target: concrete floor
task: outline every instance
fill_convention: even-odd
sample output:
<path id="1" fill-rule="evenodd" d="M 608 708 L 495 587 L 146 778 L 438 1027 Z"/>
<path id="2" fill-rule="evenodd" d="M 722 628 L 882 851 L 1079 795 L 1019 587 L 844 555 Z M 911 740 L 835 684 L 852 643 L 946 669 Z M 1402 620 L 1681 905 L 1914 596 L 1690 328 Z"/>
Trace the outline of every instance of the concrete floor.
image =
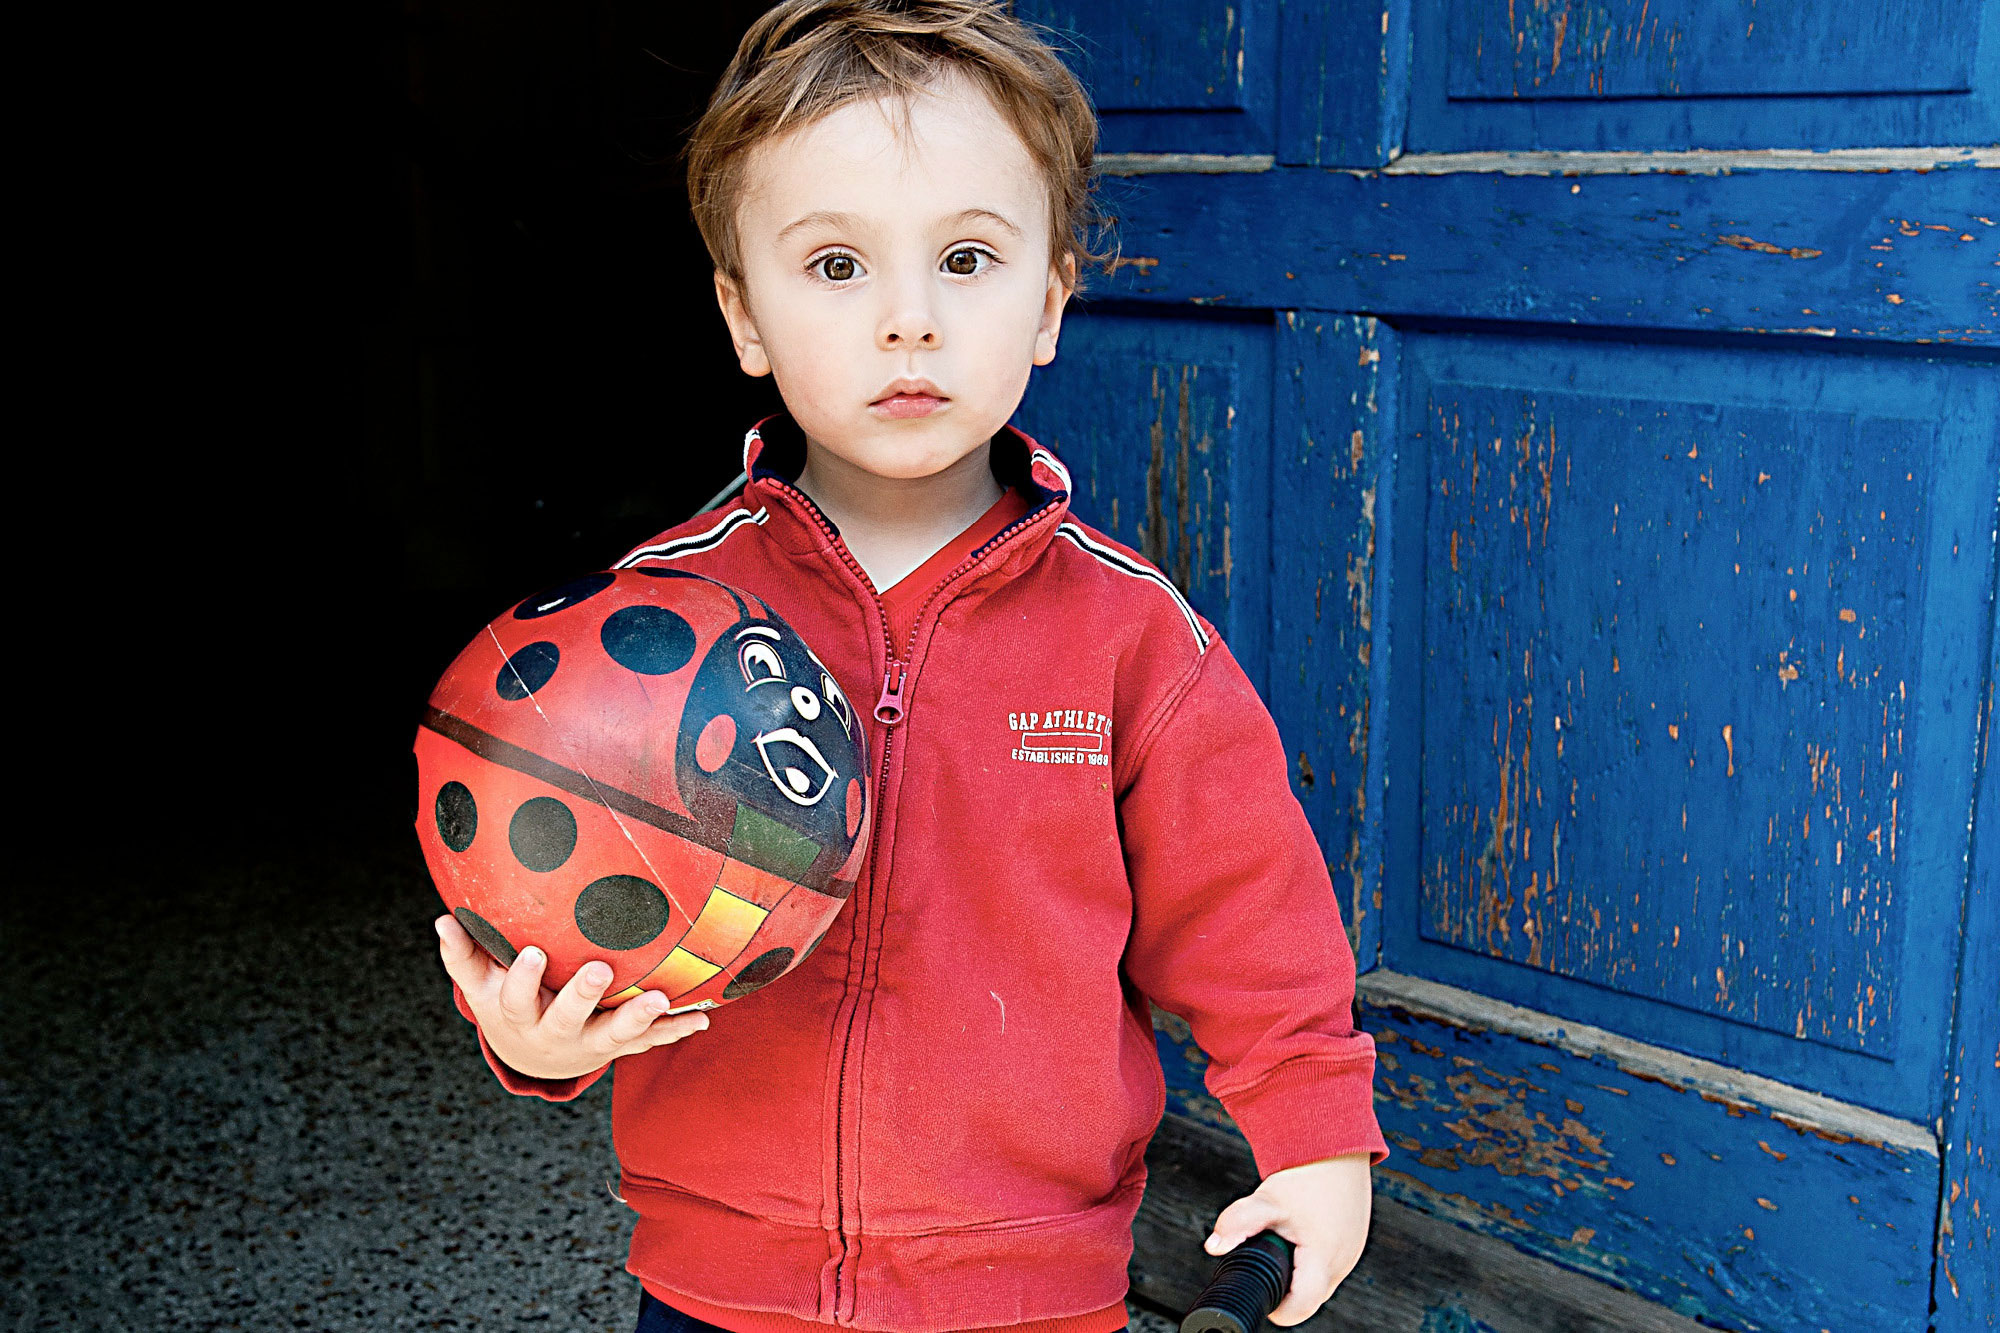
<path id="1" fill-rule="evenodd" d="M 428 924 L 438 905 L 411 840 L 374 847 L 324 845 L 223 859 L 161 849 L 146 861 L 93 848 L 61 870 L 14 869 L 0 909 L 0 943 L 12 976 L 0 1000 L 0 1328 L 26 1330 L 630 1329 L 637 1304 L 637 1283 L 623 1271 L 629 1213 L 610 1196 L 609 1083 L 564 1106 L 513 1098 L 498 1088 L 450 1003 Z M 1167 1321 L 1135 1311 L 1136 1328 L 1167 1333 Z"/>

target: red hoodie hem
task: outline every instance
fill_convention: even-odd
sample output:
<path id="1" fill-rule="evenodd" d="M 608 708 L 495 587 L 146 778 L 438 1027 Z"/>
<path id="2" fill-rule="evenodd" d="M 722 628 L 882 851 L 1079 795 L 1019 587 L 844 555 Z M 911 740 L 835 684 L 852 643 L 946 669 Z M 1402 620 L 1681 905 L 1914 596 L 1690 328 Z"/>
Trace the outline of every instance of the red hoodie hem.
<path id="1" fill-rule="evenodd" d="M 706 1303 L 686 1294 L 643 1283 L 653 1296 L 685 1314 L 733 1333 L 823 1333 L 829 1325 L 776 1312 L 743 1310 Z M 1007 1327 L 1009 1333 L 1114 1333 L 1129 1326 L 1129 1314 L 1122 1299 L 1102 1310 L 1086 1315 L 1027 1321 Z"/>
<path id="2" fill-rule="evenodd" d="M 757 1218 L 657 1182 L 638 1180 L 627 1174 L 620 1193 L 639 1214 L 627 1269 L 670 1305 L 688 1298 L 734 1318 L 771 1313 L 808 1324 L 900 1333 L 930 1333 L 1104 1317 L 1115 1305 L 1117 1322 L 1078 1324 L 1062 1333 L 1096 1333 L 1124 1326 L 1125 1271 L 1132 1252 L 1131 1225 L 1143 1193 L 1143 1176 L 1095 1207 L 1056 1219 L 914 1235 L 848 1234 L 846 1261 L 861 1299 L 851 1311 L 832 1310 L 839 1246 L 832 1231 Z M 817 1283 L 796 1280 L 817 1273 Z"/>

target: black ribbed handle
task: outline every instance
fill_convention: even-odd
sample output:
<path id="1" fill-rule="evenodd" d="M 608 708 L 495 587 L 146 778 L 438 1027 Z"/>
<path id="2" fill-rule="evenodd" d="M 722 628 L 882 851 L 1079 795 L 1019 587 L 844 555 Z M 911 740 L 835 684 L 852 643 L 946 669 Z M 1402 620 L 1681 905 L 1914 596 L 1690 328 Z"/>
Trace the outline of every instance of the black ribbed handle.
<path id="1" fill-rule="evenodd" d="M 1213 1277 L 1179 1327 L 1183 1333 L 1255 1333 L 1289 1288 L 1292 1271 L 1292 1245 L 1274 1232 L 1264 1231 L 1239 1245 L 1222 1259 Z"/>

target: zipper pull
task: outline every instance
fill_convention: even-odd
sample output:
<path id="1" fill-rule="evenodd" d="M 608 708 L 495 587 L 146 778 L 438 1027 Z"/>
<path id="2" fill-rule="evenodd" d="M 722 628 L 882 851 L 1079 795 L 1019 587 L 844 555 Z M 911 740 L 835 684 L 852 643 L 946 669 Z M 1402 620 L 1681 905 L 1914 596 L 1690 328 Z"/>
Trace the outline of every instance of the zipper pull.
<path id="1" fill-rule="evenodd" d="M 891 727 L 901 720 L 905 713 L 903 691 L 907 668 L 906 664 L 892 658 L 887 662 L 881 694 L 874 711 L 875 719 Z"/>

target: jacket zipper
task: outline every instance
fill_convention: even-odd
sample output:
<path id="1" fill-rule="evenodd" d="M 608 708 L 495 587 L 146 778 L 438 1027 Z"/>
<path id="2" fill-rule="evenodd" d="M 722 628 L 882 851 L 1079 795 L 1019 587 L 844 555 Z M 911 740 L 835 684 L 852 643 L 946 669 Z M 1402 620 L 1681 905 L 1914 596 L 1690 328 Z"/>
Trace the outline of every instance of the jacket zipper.
<path id="1" fill-rule="evenodd" d="M 904 697 L 914 651 L 925 612 L 940 591 L 1006 542 L 1039 519 L 1047 503 L 1012 523 L 927 590 L 920 602 L 903 659 L 897 659 L 884 608 L 870 578 L 810 497 L 785 481 L 773 480 L 770 484 L 795 498 L 869 593 L 881 618 L 885 655 L 884 676 L 874 715 L 884 728 L 874 807 L 878 819 L 885 806 L 895 727 L 906 717 L 907 708 Z M 841 1240 L 840 1258 L 835 1275 L 836 1322 L 848 1248 L 845 1237 L 844 1176 L 845 1071 L 847 1055 L 863 1001 L 858 995 L 841 1036 L 841 1060 L 836 1102 L 836 1223 Z M 860 939 L 865 977 L 868 940 L 865 933 Z"/>

